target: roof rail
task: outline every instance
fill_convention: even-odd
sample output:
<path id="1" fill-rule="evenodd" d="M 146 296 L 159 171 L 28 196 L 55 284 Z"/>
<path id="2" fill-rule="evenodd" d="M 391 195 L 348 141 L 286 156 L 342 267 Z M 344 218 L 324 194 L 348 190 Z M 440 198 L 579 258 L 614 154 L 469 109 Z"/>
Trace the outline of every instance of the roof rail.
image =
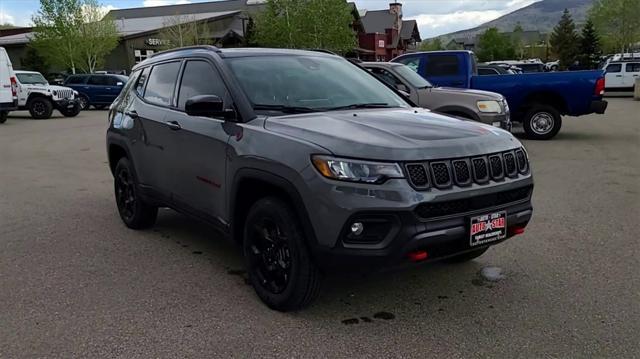
<path id="1" fill-rule="evenodd" d="M 326 49 L 316 48 L 310 48 L 312 49 L 307 49 L 307 51 L 311 51 L 324 53 L 333 55 L 337 56 L 341 56 L 334 52 Z"/>
<path id="2" fill-rule="evenodd" d="M 151 58 L 155 57 L 159 55 L 174 52 L 186 50 L 196 50 L 194 49 L 210 50 L 216 52 L 221 52 L 219 48 L 215 46 L 209 45 L 196 45 L 192 46 L 189 46 L 177 48 L 170 49 L 162 51 L 155 53 L 151 56 Z"/>

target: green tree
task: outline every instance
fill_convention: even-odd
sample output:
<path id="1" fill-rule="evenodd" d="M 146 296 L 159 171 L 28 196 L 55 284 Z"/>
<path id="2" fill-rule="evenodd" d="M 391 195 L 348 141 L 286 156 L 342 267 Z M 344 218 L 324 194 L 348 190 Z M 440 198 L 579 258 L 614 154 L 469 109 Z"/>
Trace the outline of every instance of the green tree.
<path id="1" fill-rule="evenodd" d="M 514 29 L 512 33 L 512 38 L 514 50 L 518 59 L 523 59 L 525 56 L 525 52 L 524 31 L 522 27 L 519 22 L 518 22 Z"/>
<path id="2" fill-rule="evenodd" d="M 591 8 L 589 12 L 589 16 L 592 20 L 599 34 L 602 38 L 605 49 L 611 52 L 628 52 L 634 43 L 640 42 L 640 1 L 636 0 L 596 0 Z"/>
<path id="3" fill-rule="evenodd" d="M 292 48 L 320 48 L 342 53 L 352 50 L 356 45 L 355 34 L 352 29 L 353 17 L 350 6 L 343 0 L 267 0 L 265 10 L 257 17 L 255 26 L 256 34 L 256 41 L 262 46 Z"/>
<path id="4" fill-rule="evenodd" d="M 601 49 L 599 36 L 596 32 L 593 22 L 589 18 L 582 29 L 580 40 L 580 45 L 579 49 L 580 57 L 580 62 L 582 66 L 586 66 L 589 68 L 595 68 L 602 52 Z"/>
<path id="5" fill-rule="evenodd" d="M 579 49 L 579 37 L 576 31 L 576 28 L 568 9 L 565 9 L 559 23 L 555 26 L 550 38 L 550 42 L 553 53 L 558 57 L 560 68 L 565 69 L 577 60 Z"/>
<path id="6" fill-rule="evenodd" d="M 244 32 L 244 45 L 250 47 L 257 46 L 256 37 L 256 27 L 254 19 L 250 16 L 247 20 Z"/>
<path id="7" fill-rule="evenodd" d="M 488 29 L 479 37 L 477 54 L 479 61 L 483 62 L 492 61 L 512 59 L 515 55 L 515 50 L 511 41 L 510 38 L 498 32 L 498 29 L 493 27 Z"/>
<path id="8" fill-rule="evenodd" d="M 40 0 L 40 8 L 32 20 L 34 24 L 34 38 L 31 44 L 46 61 L 55 66 L 70 69 L 74 74 L 79 69 L 92 72 L 101 64 L 105 57 L 117 44 L 118 35 L 115 24 L 112 19 L 105 17 L 101 7 L 96 0 Z"/>
<path id="9" fill-rule="evenodd" d="M 42 73 L 46 77 L 49 71 L 49 66 L 45 58 L 39 55 L 36 49 L 29 45 L 28 45 L 26 49 L 25 56 L 20 59 L 21 68 L 28 70 L 36 71 Z"/>
<path id="10" fill-rule="evenodd" d="M 210 44 L 210 34 L 206 23 L 199 23 L 194 15 L 177 15 L 167 17 L 163 19 L 163 28 L 159 34 L 163 48 L 168 49 L 172 48 L 196 45 L 203 45 Z"/>
<path id="11" fill-rule="evenodd" d="M 435 38 L 430 41 L 428 40 L 424 41 L 420 44 L 419 49 L 421 51 L 435 51 L 444 50 L 444 47 L 442 43 L 440 38 Z"/>

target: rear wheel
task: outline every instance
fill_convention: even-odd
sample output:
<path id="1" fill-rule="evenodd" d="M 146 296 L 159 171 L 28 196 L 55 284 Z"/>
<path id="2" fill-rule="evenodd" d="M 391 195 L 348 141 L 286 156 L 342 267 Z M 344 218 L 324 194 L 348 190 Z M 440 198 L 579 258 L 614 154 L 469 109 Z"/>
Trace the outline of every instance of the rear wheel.
<path id="1" fill-rule="evenodd" d="M 305 243 L 305 238 L 299 222 L 295 214 L 286 203 L 276 197 L 267 197 L 256 202 L 250 210 L 245 223 L 243 247 L 249 274 L 250 281 L 260 299 L 270 308 L 281 311 L 286 311 L 300 309 L 310 304 L 317 296 L 319 292 L 321 277 L 319 270 L 312 261 Z"/>
<path id="2" fill-rule="evenodd" d="M 458 255 L 447 258 L 446 261 L 450 263 L 462 263 L 470 261 L 484 254 L 489 248 L 490 247 L 486 247 L 484 248 L 475 250 Z"/>
<path id="3" fill-rule="evenodd" d="M 552 106 L 540 104 L 534 104 L 525 115 L 523 119 L 523 128 L 529 138 L 537 140 L 548 140 L 556 136 L 560 130 L 562 125 L 562 121 L 560 112 Z"/>
<path id="4" fill-rule="evenodd" d="M 0 111 L 0 124 L 2 124 L 6 122 L 8 117 L 8 111 Z"/>
<path id="5" fill-rule="evenodd" d="M 51 117 L 53 110 L 53 105 L 48 98 L 41 97 L 32 98 L 28 103 L 27 107 L 31 116 L 36 119 L 47 119 Z"/>
<path id="6" fill-rule="evenodd" d="M 134 229 L 143 229 L 153 226 L 157 217 L 158 208 L 148 204 L 141 197 L 139 192 L 137 179 L 133 167 L 127 158 L 123 158 L 118 161 L 114 174 L 114 190 L 117 207 L 121 218 L 127 227 Z"/>

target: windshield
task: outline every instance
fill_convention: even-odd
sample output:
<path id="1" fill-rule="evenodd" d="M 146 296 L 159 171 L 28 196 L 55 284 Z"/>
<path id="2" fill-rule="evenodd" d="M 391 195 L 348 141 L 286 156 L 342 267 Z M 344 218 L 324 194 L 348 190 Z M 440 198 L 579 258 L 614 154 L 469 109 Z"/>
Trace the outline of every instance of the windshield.
<path id="1" fill-rule="evenodd" d="M 304 112 L 334 110 L 349 108 L 409 107 L 409 104 L 398 95 L 365 71 L 343 59 L 335 57 L 307 55 L 309 56 L 271 56 L 228 58 L 226 60 L 241 86 L 256 110 L 291 112 Z"/>
<path id="2" fill-rule="evenodd" d="M 397 73 L 405 79 L 414 87 L 419 88 L 432 87 L 432 85 L 425 79 L 409 67 L 405 65 L 395 65 L 394 69 Z"/>
<path id="3" fill-rule="evenodd" d="M 20 83 L 25 84 L 48 84 L 48 81 L 39 73 L 17 73 L 16 75 Z"/>

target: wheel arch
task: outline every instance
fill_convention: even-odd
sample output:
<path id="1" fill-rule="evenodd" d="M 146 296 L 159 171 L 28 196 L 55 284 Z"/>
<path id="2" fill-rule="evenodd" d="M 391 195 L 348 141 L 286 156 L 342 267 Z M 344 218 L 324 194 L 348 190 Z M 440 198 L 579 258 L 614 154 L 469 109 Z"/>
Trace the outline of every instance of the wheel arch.
<path id="1" fill-rule="evenodd" d="M 36 92 L 34 92 L 29 94 L 26 100 L 26 105 L 28 105 L 30 101 L 31 101 L 36 98 L 43 98 L 48 100 L 52 102 L 53 103 L 52 97 L 48 95 L 42 93 Z"/>
<path id="2" fill-rule="evenodd" d="M 536 104 L 541 104 L 551 106 L 558 110 L 562 115 L 567 114 L 569 110 L 568 105 L 564 97 L 556 92 L 550 91 L 538 91 L 527 95 L 523 100 L 523 105 L 521 111 L 524 114 L 532 107 Z"/>
<path id="3" fill-rule="evenodd" d="M 443 114 L 447 115 L 451 115 L 465 118 L 470 119 L 476 121 L 480 121 L 479 116 L 472 110 L 462 106 L 451 105 L 445 106 L 434 109 L 432 111 Z"/>
<path id="4" fill-rule="evenodd" d="M 110 170 L 113 175 L 115 172 L 115 168 L 119 160 L 124 157 L 128 159 L 133 165 L 133 161 L 126 147 L 116 142 L 110 142 L 108 145 L 108 161 Z"/>

